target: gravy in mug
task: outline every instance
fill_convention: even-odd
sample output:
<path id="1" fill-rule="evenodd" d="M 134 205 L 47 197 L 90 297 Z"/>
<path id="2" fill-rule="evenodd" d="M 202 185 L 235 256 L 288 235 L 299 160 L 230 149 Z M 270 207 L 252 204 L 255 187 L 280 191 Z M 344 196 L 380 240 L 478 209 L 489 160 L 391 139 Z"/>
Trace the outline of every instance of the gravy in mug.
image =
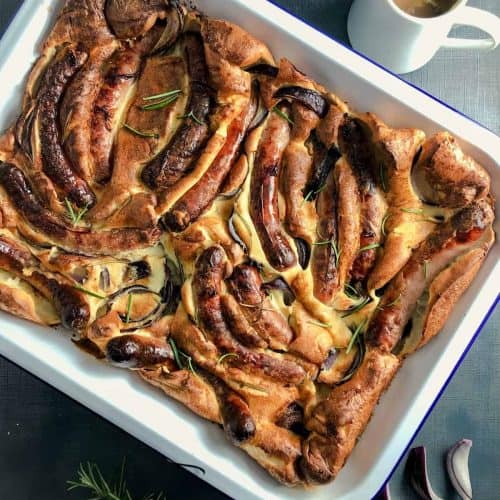
<path id="1" fill-rule="evenodd" d="M 429 18 L 438 16 L 446 12 L 451 9 L 457 0 L 394 0 L 394 3 L 402 10 L 408 14 L 413 16 L 425 18 Z"/>

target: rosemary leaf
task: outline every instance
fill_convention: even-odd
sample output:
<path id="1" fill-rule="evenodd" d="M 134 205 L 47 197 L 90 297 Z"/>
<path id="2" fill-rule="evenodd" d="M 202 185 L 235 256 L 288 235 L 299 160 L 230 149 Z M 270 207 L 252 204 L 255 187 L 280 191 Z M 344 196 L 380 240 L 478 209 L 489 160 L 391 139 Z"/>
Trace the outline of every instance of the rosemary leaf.
<path id="1" fill-rule="evenodd" d="M 192 110 L 187 114 L 183 115 L 178 115 L 177 119 L 191 119 L 200 125 L 204 125 L 204 122 L 197 118 Z"/>
<path id="2" fill-rule="evenodd" d="M 183 92 L 179 89 L 174 89 L 176 90 L 173 90 L 158 94 L 149 96 L 143 98 L 144 101 L 148 101 L 167 98 L 175 96 L 176 97 Z"/>
<path id="3" fill-rule="evenodd" d="M 88 212 L 89 206 L 88 204 L 83 208 L 77 211 L 75 211 L 75 209 L 72 204 L 68 198 L 65 198 L 65 203 L 67 208 L 68 216 L 72 222 L 72 223 L 75 227 L 82 219 L 84 215 Z"/>
<path id="4" fill-rule="evenodd" d="M 326 183 L 324 183 L 321 187 L 316 190 L 312 190 L 308 192 L 307 193 L 304 197 L 302 203 L 301 201 L 301 206 L 302 208 L 303 204 L 311 200 L 313 196 L 314 196 L 322 192 L 326 187 Z"/>
<path id="5" fill-rule="evenodd" d="M 396 299 L 395 299 L 389 303 L 384 305 L 381 305 L 379 304 L 376 309 L 383 310 L 386 308 L 391 307 L 397 304 L 401 301 L 401 292 Z"/>
<path id="6" fill-rule="evenodd" d="M 169 338 L 168 341 L 172 349 L 173 355 L 174 355 L 174 359 L 179 369 L 184 369 L 184 366 L 182 362 L 180 357 L 178 348 L 177 348 L 175 340 L 173 338 Z"/>
<path id="7" fill-rule="evenodd" d="M 103 300 L 107 298 L 106 296 L 101 295 L 97 293 L 87 289 L 79 285 L 76 284 L 72 287 L 90 296 Z"/>
<path id="8" fill-rule="evenodd" d="M 403 212 L 411 214 L 423 215 L 423 209 L 407 208 L 401 208 L 400 210 Z"/>
<path id="9" fill-rule="evenodd" d="M 385 227 L 387 221 L 391 216 L 391 214 L 389 213 L 387 214 L 386 214 L 382 220 L 381 227 L 381 232 L 384 237 L 387 236 L 386 230 Z"/>
<path id="10" fill-rule="evenodd" d="M 325 323 L 315 320 L 308 320 L 307 323 L 313 325 L 318 326 L 324 328 L 331 328 L 332 326 L 333 325 L 329 323 Z"/>
<path id="11" fill-rule="evenodd" d="M 292 125 L 294 125 L 294 121 L 285 113 L 278 108 L 279 107 L 274 106 L 272 109 L 272 111 L 282 118 L 284 119 Z"/>
<path id="12" fill-rule="evenodd" d="M 193 364 L 192 363 L 192 357 L 188 355 L 182 351 L 178 351 L 180 355 L 184 357 L 186 359 L 188 366 L 189 369 L 193 374 L 194 375 L 198 377 L 198 375 L 194 368 Z"/>
<path id="13" fill-rule="evenodd" d="M 346 350 L 346 354 L 349 354 L 353 347 L 355 342 L 362 331 L 365 327 L 368 321 L 365 317 L 362 322 L 357 326 L 351 338 L 347 348 Z"/>
<path id="14" fill-rule="evenodd" d="M 354 287 L 348 283 L 346 283 L 344 287 L 344 292 L 350 299 L 355 300 L 359 300 L 361 297 L 358 290 Z"/>
<path id="15" fill-rule="evenodd" d="M 348 310 L 342 315 L 342 318 L 344 318 L 354 314 L 358 312 L 366 306 L 371 300 L 369 297 L 364 297 L 359 304 Z"/>
<path id="16" fill-rule="evenodd" d="M 138 130 L 131 126 L 126 123 L 122 123 L 122 127 L 134 134 L 141 137 L 148 138 L 152 138 L 159 139 L 159 134 L 154 132 L 143 132 Z"/>
<path id="17" fill-rule="evenodd" d="M 179 94 L 173 96 L 160 101 L 142 106 L 141 107 L 142 110 L 147 111 L 162 109 L 166 107 L 174 102 L 178 99 Z"/>
<path id="18" fill-rule="evenodd" d="M 381 247 L 381 244 L 377 243 L 373 243 L 362 247 L 358 250 L 358 253 L 361 253 L 369 250 L 374 249 Z"/>
<path id="19" fill-rule="evenodd" d="M 220 356 L 216 364 L 217 365 L 219 365 L 223 363 L 224 361 L 225 360 L 231 357 L 237 358 L 239 357 L 238 354 L 234 353 L 227 353 L 225 354 Z"/>

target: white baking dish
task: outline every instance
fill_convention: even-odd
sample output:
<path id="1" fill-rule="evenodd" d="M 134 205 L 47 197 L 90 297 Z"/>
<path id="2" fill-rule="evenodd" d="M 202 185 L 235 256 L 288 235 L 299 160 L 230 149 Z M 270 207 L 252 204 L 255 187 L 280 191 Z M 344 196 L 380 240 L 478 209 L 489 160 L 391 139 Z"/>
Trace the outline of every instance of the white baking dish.
<path id="1" fill-rule="evenodd" d="M 437 338 L 407 361 L 383 398 L 362 438 L 337 479 L 331 484 L 310 490 L 291 490 L 277 484 L 246 455 L 230 445 L 217 427 L 200 419 L 129 372 L 113 368 L 86 355 L 70 344 L 68 336 L 0 313 L 0 352 L 7 357 L 174 460 L 201 466 L 207 471 L 203 479 L 235 498 L 324 498 L 361 499 L 373 496 L 388 477 L 473 341 L 498 297 L 499 245 L 495 245 L 475 281 L 456 307 L 444 330 Z M 479 125 L 412 87 L 264 0 L 199 0 L 198 4 L 207 14 L 224 17 L 238 23 L 268 43 L 276 57 L 287 56 L 301 69 L 335 92 L 359 110 L 375 112 L 391 125 L 420 127 L 429 134 L 446 128 L 460 139 L 465 149 L 488 168 L 492 176 L 496 198 L 500 199 L 500 139 Z M 18 112 L 24 79 L 37 53 L 37 49 L 61 4 L 59 0 L 26 0 L 0 44 L 0 129 L 9 125 Z"/>

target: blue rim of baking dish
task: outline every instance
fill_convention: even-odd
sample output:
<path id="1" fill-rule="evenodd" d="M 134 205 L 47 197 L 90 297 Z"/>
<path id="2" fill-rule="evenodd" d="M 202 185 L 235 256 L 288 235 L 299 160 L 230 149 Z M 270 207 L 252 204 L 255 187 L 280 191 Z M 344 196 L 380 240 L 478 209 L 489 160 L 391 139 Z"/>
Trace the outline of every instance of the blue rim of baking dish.
<path id="1" fill-rule="evenodd" d="M 500 294 L 498 294 L 479 325 L 470 341 L 444 383 L 405 447 L 399 458 L 395 463 L 387 477 L 382 483 L 377 492 L 372 498 L 376 498 L 382 491 L 385 486 L 390 480 L 406 454 L 416 436 L 420 431 L 445 391 L 447 387 L 469 352 L 487 322 L 496 308 L 500 301 Z M 414 84 L 405 80 L 400 76 L 393 72 L 344 43 L 319 30 L 294 13 L 280 5 L 274 0 L 266 0 L 267 2 L 311 28 L 326 37 L 331 41 L 341 46 L 377 67 L 386 73 L 391 75 L 406 85 L 425 95 L 446 108 L 465 118 L 469 121 L 490 132 L 497 136 L 497 134 L 486 126 L 457 109 Z M 16 21 L 21 10 L 27 7 L 28 3 L 23 1 L 23 3 L 14 15 L 0 39 L 0 45 L 3 45 L 9 38 L 11 30 Z M 36 378 L 57 390 L 82 406 L 87 407 L 61 390 L 25 369 L 15 362 L 8 360 Z M 91 411 L 97 415 L 102 416 L 100 414 L 92 410 Z"/>

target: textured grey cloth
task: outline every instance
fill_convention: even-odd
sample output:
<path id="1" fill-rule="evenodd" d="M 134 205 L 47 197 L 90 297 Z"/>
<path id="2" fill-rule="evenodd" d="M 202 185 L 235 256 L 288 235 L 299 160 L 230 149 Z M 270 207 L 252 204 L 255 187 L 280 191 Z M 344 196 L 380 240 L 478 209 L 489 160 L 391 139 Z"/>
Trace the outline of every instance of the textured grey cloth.
<path id="1" fill-rule="evenodd" d="M 0 498 L 51 500 L 65 497 L 65 481 L 73 477 L 79 461 L 95 460 L 108 472 L 117 471 L 124 455 L 128 456 L 130 486 L 136 494 L 163 489 L 169 498 L 224 498 L 221 494 L 196 478 L 168 463 L 163 457 L 7 361 L 0 358 Z M 443 498 L 453 498 L 451 486 L 446 479 L 442 459 L 447 447 L 460 438 L 467 437 L 474 441 L 470 460 L 474 498 L 490 500 L 500 497 L 500 339 L 496 335 L 500 329 L 500 312 L 497 308 L 412 445 L 426 444 L 428 451 L 429 468 L 434 487 Z M 442 49 L 428 65 L 404 78 L 454 107 L 494 131 L 500 134 L 500 49 L 490 53 Z M 339 41 L 348 44 L 345 23 L 351 0 L 274 0 L 278 4 Z M 397 499 L 417 498 L 409 489 L 400 465 L 391 482 L 393 497 Z M 22 2 L 18 0 L 0 0 L 0 35 Z M 500 0 L 470 0 L 468 4 L 479 6 L 500 15 Z M 459 28 L 459 34 L 473 34 L 472 30 Z"/>

